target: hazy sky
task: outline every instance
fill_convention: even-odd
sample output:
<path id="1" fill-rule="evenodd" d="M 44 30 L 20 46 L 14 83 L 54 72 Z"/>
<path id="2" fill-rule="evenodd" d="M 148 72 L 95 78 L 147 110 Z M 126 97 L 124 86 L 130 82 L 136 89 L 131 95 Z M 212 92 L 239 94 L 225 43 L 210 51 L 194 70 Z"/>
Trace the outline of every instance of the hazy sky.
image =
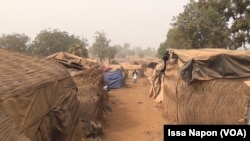
<path id="1" fill-rule="evenodd" d="M 104 31 L 108 39 L 112 39 L 110 45 L 129 43 L 131 47 L 135 47 L 139 46 L 144 48 L 149 47 L 158 48 L 161 42 L 165 41 L 167 32 L 171 28 L 170 24 L 174 16 L 176 16 L 184 10 L 183 6 L 189 3 L 189 0 L 0 0 L 0 34 L 24 33 L 33 40 L 40 31 L 50 28 L 68 32 L 70 34 L 86 38 L 91 46 L 94 40 L 93 35 L 94 37 L 96 31 Z"/>

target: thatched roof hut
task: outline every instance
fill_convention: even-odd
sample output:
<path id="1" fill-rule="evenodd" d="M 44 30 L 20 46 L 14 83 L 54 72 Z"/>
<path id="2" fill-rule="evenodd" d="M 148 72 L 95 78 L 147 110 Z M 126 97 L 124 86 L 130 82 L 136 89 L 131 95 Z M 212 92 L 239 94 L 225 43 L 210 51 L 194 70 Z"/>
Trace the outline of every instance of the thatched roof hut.
<path id="1" fill-rule="evenodd" d="M 108 104 L 108 94 L 103 88 L 105 84 L 104 78 L 101 66 L 96 62 L 89 61 L 83 58 L 67 53 L 57 53 L 57 54 L 46 57 L 47 59 L 59 62 L 63 66 L 70 72 L 71 76 L 76 84 L 78 89 L 78 93 L 77 97 L 79 104 L 79 111 L 80 109 L 79 115 L 81 122 L 81 126 L 84 132 L 83 131 L 83 136 L 88 137 L 93 135 L 96 136 L 100 135 L 102 131 L 100 126 L 101 126 L 104 121 L 104 110 L 105 112 L 109 108 L 110 108 Z M 64 61 L 65 62 L 72 62 L 67 64 L 73 64 L 80 63 L 81 68 L 78 68 L 70 67 L 70 65 L 65 65 Z M 93 123 L 98 123 L 98 127 L 95 125 L 90 125 Z M 61 57 L 63 54 L 64 58 Z"/>
<path id="2" fill-rule="evenodd" d="M 80 69 L 89 68 L 93 66 L 94 65 L 98 64 L 99 63 L 95 60 L 87 58 L 83 58 L 76 55 L 65 52 L 60 52 L 53 54 L 46 57 L 48 59 L 52 59 L 57 60 L 65 66 L 65 67 L 70 68 Z"/>
<path id="3" fill-rule="evenodd" d="M 248 104 L 249 106 L 250 87 L 244 82 L 250 80 L 250 52 L 242 51 L 235 51 L 220 49 L 181 50 L 174 49 L 176 50 L 168 50 L 163 57 L 166 59 L 166 63 L 164 77 L 164 94 L 163 101 L 164 109 L 163 113 L 165 117 L 179 124 L 246 124 Z"/>
<path id="4" fill-rule="evenodd" d="M 121 66 L 123 65 L 117 64 L 113 65 L 115 64 L 111 64 L 106 66 L 105 67 L 113 69 L 118 69 L 123 70 L 125 69 Z"/>
<path id="5" fill-rule="evenodd" d="M 106 91 L 105 92 L 103 88 L 105 84 L 104 78 L 100 66 L 94 66 L 90 68 L 83 71 L 80 75 L 73 77 L 74 81 L 77 83 L 78 87 L 78 99 L 80 103 L 80 116 L 83 120 L 88 121 L 103 122 L 104 118 L 103 111 L 105 109 L 103 109 L 105 105 L 108 100 L 108 95 Z"/>
<path id="6" fill-rule="evenodd" d="M 0 121 L 0 140 L 7 141 L 30 141 L 28 140 L 37 141 L 52 141 L 56 140 L 67 141 L 80 140 L 82 135 L 82 131 L 79 123 L 77 93 L 77 88 L 69 73 L 59 65 L 46 60 L 0 49 L 0 58 L 2 65 L 0 65 Z"/>
<path id="7" fill-rule="evenodd" d="M 98 62 L 92 59 L 79 57 L 79 56 L 65 52 L 60 52 L 53 54 L 46 57 L 46 59 L 51 60 L 55 60 L 61 64 L 69 71 L 70 75 L 74 77 L 74 76 L 81 75 L 82 71 L 86 69 L 88 69 L 94 66 L 98 65 Z"/>
<path id="8" fill-rule="evenodd" d="M 144 72 L 142 68 L 142 65 L 140 64 L 132 64 L 128 63 L 124 62 L 126 63 L 121 63 L 121 65 L 126 72 L 127 77 L 132 78 L 132 73 L 136 70 L 138 73 L 139 77 L 144 77 Z"/>

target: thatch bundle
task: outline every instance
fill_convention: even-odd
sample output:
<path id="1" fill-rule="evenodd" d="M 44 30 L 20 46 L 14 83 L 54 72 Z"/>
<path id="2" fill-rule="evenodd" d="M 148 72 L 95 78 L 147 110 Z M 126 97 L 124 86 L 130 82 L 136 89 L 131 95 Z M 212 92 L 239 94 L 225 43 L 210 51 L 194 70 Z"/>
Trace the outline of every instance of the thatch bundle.
<path id="1" fill-rule="evenodd" d="M 101 70 L 100 66 L 97 65 L 83 71 L 80 75 L 73 77 L 74 81 L 77 83 L 78 89 L 78 99 L 80 103 L 80 115 L 83 120 L 87 120 L 92 121 L 90 120 L 97 121 L 102 121 L 103 119 L 103 105 L 105 101 L 106 103 L 108 99 L 107 92 L 103 90 L 103 86 L 105 85 L 104 78 L 102 74 L 102 70 Z"/>
<path id="2" fill-rule="evenodd" d="M 81 124 L 84 132 L 84 136 L 88 137 L 94 135 L 94 136 L 98 136 L 102 133 L 101 126 L 104 121 L 104 112 L 105 108 L 109 108 L 108 103 L 108 94 L 103 88 L 105 84 L 104 79 L 101 68 L 98 64 L 96 65 L 91 67 L 91 68 L 83 70 L 80 74 L 73 77 L 73 78 L 77 85 L 78 89 L 78 97 L 80 113 L 79 115 L 81 120 Z M 89 125 L 93 123 L 98 124 L 96 125 Z"/>
<path id="3" fill-rule="evenodd" d="M 22 141 L 26 140 L 39 141 L 52 141 L 57 140 L 66 141 L 81 140 L 82 131 L 79 124 L 80 122 L 78 114 L 78 103 L 76 95 L 76 88 L 75 84 L 67 71 L 57 64 L 53 63 L 49 61 L 34 57 L 21 54 L 0 49 L 0 58 L 2 65 L 0 65 L 0 124 L 0 140 L 8 141 L 9 140 Z"/>
<path id="4" fill-rule="evenodd" d="M 197 80 L 190 82 L 185 81 L 181 75 L 180 75 L 182 67 L 186 63 L 181 60 L 181 58 L 166 61 L 166 70 L 164 80 L 164 98 L 163 102 L 164 107 L 163 113 L 165 117 L 179 124 L 246 124 L 247 109 L 249 104 L 250 87 L 245 84 L 245 81 L 249 81 L 250 77 L 226 78 L 228 75 L 222 76 L 225 78 L 216 78 L 208 80 Z M 204 59 L 201 53 L 197 53 L 203 58 L 203 64 L 205 64 Z M 196 72 L 191 73 L 198 78 Z M 207 71 L 206 73 L 207 76 L 211 76 Z M 202 69 L 193 68 L 198 71 Z M 246 75 L 247 69 L 246 70 L 244 75 Z M 176 54 L 178 57 L 178 50 Z M 190 55 L 188 52 L 185 54 Z M 242 55 L 241 58 L 245 58 Z M 194 60 L 197 58 L 193 58 L 193 62 Z M 213 56 L 215 58 L 217 57 Z"/>

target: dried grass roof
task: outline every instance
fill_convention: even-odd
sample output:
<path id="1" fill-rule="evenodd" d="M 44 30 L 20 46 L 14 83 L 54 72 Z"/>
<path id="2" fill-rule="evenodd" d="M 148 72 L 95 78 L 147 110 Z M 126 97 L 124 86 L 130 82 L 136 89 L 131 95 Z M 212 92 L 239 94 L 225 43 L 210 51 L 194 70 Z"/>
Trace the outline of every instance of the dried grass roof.
<path id="1" fill-rule="evenodd" d="M 95 60 L 88 58 L 83 58 L 76 55 L 65 52 L 59 52 L 54 54 L 53 54 L 46 57 L 48 59 L 53 59 L 57 60 L 61 62 L 63 61 L 70 62 L 78 63 L 82 65 L 84 69 L 85 68 L 89 68 L 98 64 L 99 63 Z"/>
<path id="2" fill-rule="evenodd" d="M 171 62 L 171 60 L 177 60 L 174 58 L 178 58 L 177 62 L 179 66 L 179 74 L 181 75 L 182 79 L 190 83 L 191 82 L 198 80 L 209 80 L 225 78 L 241 78 L 250 77 L 250 51 L 226 50 L 228 49 L 210 49 L 207 48 L 203 49 L 180 49 L 168 50 L 165 54 L 170 56 L 168 63 L 169 65 Z M 176 62 L 177 61 L 173 61 L 172 63 Z"/>
<path id="3" fill-rule="evenodd" d="M 27 93 L 33 89 L 42 85 L 56 80 L 60 80 L 70 76 L 67 70 L 65 69 L 61 66 L 56 63 L 47 60 L 32 56 L 25 55 L 20 53 L 8 51 L 3 49 L 0 49 L 0 58 L 2 65 L 0 65 L 0 101 L 4 100 L 8 98 Z"/>
<path id="4" fill-rule="evenodd" d="M 220 55 L 233 56 L 240 58 L 249 58 L 250 56 L 250 51 L 231 50 L 225 49 L 223 49 L 209 48 L 206 48 L 202 49 L 173 49 L 169 51 L 174 52 L 178 57 L 184 61 L 191 60 L 189 59 L 200 60 L 208 60 L 212 57 L 215 57 Z"/>
<path id="5" fill-rule="evenodd" d="M 106 67 L 114 69 L 124 69 L 122 65 L 118 64 L 110 64 L 112 65 L 107 65 Z"/>
<path id="6" fill-rule="evenodd" d="M 142 65 L 135 65 L 128 63 L 124 62 L 126 63 L 121 63 L 121 66 L 126 70 L 141 70 L 142 69 Z"/>

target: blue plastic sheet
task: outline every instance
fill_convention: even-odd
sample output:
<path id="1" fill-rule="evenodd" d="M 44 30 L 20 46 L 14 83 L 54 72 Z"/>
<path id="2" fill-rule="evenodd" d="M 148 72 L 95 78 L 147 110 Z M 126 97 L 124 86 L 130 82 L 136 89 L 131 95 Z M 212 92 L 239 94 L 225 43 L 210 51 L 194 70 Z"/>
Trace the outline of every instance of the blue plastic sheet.
<path id="1" fill-rule="evenodd" d="M 103 73 L 104 77 L 104 81 L 105 80 L 109 87 L 109 88 L 114 89 L 121 88 L 123 84 L 123 80 L 122 71 L 120 70 L 111 70 L 107 71 L 104 71 Z"/>

